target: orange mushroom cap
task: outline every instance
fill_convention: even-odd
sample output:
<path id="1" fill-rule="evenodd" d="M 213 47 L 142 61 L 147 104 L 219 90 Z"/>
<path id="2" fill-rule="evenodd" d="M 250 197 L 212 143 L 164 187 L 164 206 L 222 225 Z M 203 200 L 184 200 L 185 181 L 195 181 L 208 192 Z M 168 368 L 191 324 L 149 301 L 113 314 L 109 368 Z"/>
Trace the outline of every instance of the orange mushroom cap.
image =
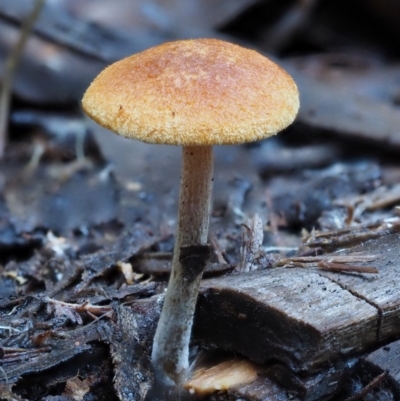
<path id="1" fill-rule="evenodd" d="M 87 90 L 82 101 L 85 112 L 99 124 L 123 136 L 149 143 L 180 145 L 236 144 L 258 140 L 274 135 L 292 123 L 299 109 L 299 94 L 295 83 L 288 73 L 267 58 L 256 52 L 224 41 L 213 39 L 195 39 L 165 43 L 126 58 L 111 65 L 99 74 Z"/>

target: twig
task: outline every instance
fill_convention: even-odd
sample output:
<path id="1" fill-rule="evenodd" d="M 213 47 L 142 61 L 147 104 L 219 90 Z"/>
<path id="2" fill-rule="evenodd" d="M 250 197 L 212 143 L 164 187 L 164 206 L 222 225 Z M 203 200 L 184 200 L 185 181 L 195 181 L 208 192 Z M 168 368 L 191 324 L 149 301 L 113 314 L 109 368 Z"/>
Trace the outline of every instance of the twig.
<path id="1" fill-rule="evenodd" d="M 47 352 L 51 352 L 51 348 L 49 347 L 36 348 L 34 349 L 14 348 L 2 347 L 1 350 L 3 354 L 0 360 L 2 364 L 6 364 L 8 365 L 13 364 L 26 360 L 29 356 L 29 358 L 33 358 L 43 353 Z M 8 377 L 6 371 L 0 366 L 0 370 L 3 374 L 7 383 L 8 381 Z"/>
<path id="2" fill-rule="evenodd" d="M 289 258 L 282 258 L 277 261 L 276 265 L 281 266 L 289 264 L 295 264 L 295 263 L 316 265 L 320 262 L 324 262 L 343 263 L 359 263 L 370 262 L 378 259 L 378 255 L 368 255 L 356 253 L 350 255 L 335 255 L 305 256 L 296 256 Z"/>
<path id="3" fill-rule="evenodd" d="M 31 355 L 38 354 L 51 351 L 51 347 L 46 347 L 30 349 L 19 348 L 7 347 L 3 347 L 2 350 L 4 354 L 1 360 L 5 362 L 12 362 L 17 360 L 21 360 L 21 358 L 25 358 L 27 354 Z"/>
<path id="4" fill-rule="evenodd" d="M 273 200 L 270 191 L 266 190 L 265 193 L 265 201 L 267 206 L 268 214 L 269 226 L 269 230 L 272 236 L 273 245 L 275 245 L 280 248 L 282 245 L 279 233 L 279 226 L 287 226 L 286 221 L 276 214 L 273 210 Z"/>
<path id="5" fill-rule="evenodd" d="M 0 372 L 3 374 L 7 384 L 8 384 L 8 377 L 4 369 L 0 366 Z"/>
<path id="6" fill-rule="evenodd" d="M 355 209 L 356 207 L 358 210 L 358 214 L 361 215 L 365 211 L 374 211 L 380 209 L 389 207 L 395 204 L 400 202 L 400 184 L 396 184 L 391 186 L 381 186 L 371 192 L 365 194 L 343 199 L 338 200 L 334 201 L 335 205 L 351 207 Z"/>
<path id="7" fill-rule="evenodd" d="M 0 96 L 0 159 L 2 159 L 4 155 L 4 151 L 6 143 L 11 94 L 13 83 L 19 62 L 21 56 L 34 24 L 38 17 L 43 7 L 45 0 L 36 0 L 33 9 L 24 22 L 21 28 L 20 36 L 17 42 L 6 61 L 5 66 L 5 71 L 3 77 L 3 83 Z"/>
<path id="8" fill-rule="evenodd" d="M 86 302 L 82 304 L 76 304 L 68 303 L 46 297 L 45 302 L 57 305 L 74 310 L 79 313 L 86 312 L 96 316 L 100 314 L 102 314 L 101 315 L 110 313 L 112 311 L 112 307 L 110 306 L 103 306 L 93 305 L 87 302 Z"/>
<path id="9" fill-rule="evenodd" d="M 373 274 L 378 273 L 378 271 L 375 267 L 364 266 L 346 265 L 342 263 L 337 263 L 325 261 L 322 261 L 318 263 L 318 267 L 324 270 L 335 271 L 339 271 L 363 273 L 369 273 Z"/>
<path id="10" fill-rule="evenodd" d="M 93 320 L 84 327 L 88 328 L 87 327 L 94 324 L 102 319 L 102 318 L 107 316 L 111 318 L 113 311 L 111 308 L 108 312 L 106 312 L 99 316 L 94 316 L 94 320 Z"/>
<path id="11" fill-rule="evenodd" d="M 220 264 L 226 264 L 230 262 L 226 259 L 226 254 L 222 248 L 215 234 L 216 233 L 211 233 L 209 237 L 210 237 L 210 241 L 213 248 L 215 254 Z"/>
<path id="12" fill-rule="evenodd" d="M 281 247 L 277 246 L 269 246 L 267 247 L 263 247 L 264 252 L 269 253 L 277 252 L 281 253 L 286 252 L 294 252 L 298 251 L 299 248 L 298 247 L 294 247 L 282 246 Z"/>
<path id="13" fill-rule="evenodd" d="M 11 332 L 12 331 L 17 333 L 21 333 L 20 332 L 19 330 L 9 326 L 6 326 L 0 325 L 0 330 L 7 330 Z"/>
<path id="14" fill-rule="evenodd" d="M 339 255 L 335 256 L 329 255 L 311 257 L 311 256 L 302 257 L 282 258 L 275 262 L 275 266 L 287 267 L 318 268 L 331 271 L 338 271 L 352 273 L 352 272 L 361 273 L 368 273 L 375 274 L 380 272 L 376 268 L 369 266 L 361 266 L 351 264 L 353 263 L 359 263 L 370 262 L 377 259 L 377 256 L 373 255 L 361 255 L 356 254 L 352 255 Z"/>
<path id="15" fill-rule="evenodd" d="M 246 272 L 258 269 L 257 268 L 257 262 L 261 255 L 262 250 L 263 236 L 263 224 L 261 219 L 257 213 L 251 218 L 241 225 L 245 229 L 242 235 L 242 242 L 240 250 L 240 260 L 238 268 L 238 271 L 242 272 Z"/>

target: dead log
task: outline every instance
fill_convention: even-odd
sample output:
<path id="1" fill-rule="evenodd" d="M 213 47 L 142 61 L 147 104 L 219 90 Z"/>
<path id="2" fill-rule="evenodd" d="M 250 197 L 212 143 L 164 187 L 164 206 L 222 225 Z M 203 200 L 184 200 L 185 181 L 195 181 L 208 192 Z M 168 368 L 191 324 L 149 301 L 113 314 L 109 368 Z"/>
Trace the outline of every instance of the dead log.
<path id="1" fill-rule="evenodd" d="M 277 268 L 204 281 L 197 308 L 194 329 L 195 339 L 208 348 L 215 348 L 238 352 L 261 364 L 272 361 L 282 362 L 295 372 L 311 372 L 336 360 L 364 351 L 376 343 L 379 315 L 376 308 L 320 274 L 306 270 Z"/>
<path id="2" fill-rule="evenodd" d="M 368 241 L 360 245 L 332 254 L 336 256 L 357 254 L 360 255 L 367 255 L 373 252 L 378 258 L 373 262 L 373 266 L 378 269 L 379 275 L 373 275 L 345 274 L 326 272 L 321 272 L 322 275 L 337 283 L 344 289 L 349 291 L 357 297 L 364 300 L 377 309 L 379 316 L 377 331 L 377 336 L 379 341 L 383 341 L 400 336 L 400 273 L 398 263 L 398 257 L 400 250 L 399 234 L 390 234 L 392 235 L 383 236 L 375 240 Z"/>

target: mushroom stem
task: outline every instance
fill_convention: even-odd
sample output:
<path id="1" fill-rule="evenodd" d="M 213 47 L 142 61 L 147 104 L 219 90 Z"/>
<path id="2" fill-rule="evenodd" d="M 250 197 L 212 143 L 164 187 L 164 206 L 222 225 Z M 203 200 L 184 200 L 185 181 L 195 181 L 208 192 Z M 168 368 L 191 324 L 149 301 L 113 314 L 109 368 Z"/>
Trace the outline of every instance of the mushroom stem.
<path id="1" fill-rule="evenodd" d="M 180 191 L 178 224 L 171 274 L 160 319 L 158 325 L 153 344 L 152 361 L 155 372 L 155 379 L 169 385 L 173 384 L 180 385 L 185 381 L 189 364 L 189 344 L 194 313 L 200 282 L 209 254 L 209 249 L 207 242 L 212 186 L 213 162 L 212 146 L 184 146 L 181 183 Z"/>

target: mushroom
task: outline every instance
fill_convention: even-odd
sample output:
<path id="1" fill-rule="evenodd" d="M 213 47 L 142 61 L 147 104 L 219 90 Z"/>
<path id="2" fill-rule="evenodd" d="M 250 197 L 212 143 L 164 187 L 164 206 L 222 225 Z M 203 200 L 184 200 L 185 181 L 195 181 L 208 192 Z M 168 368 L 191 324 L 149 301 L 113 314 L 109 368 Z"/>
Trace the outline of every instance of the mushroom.
<path id="1" fill-rule="evenodd" d="M 218 144 L 239 144 L 269 137 L 282 130 L 293 122 L 299 107 L 299 98 L 296 84 L 286 72 L 270 60 L 255 51 L 217 39 L 195 39 L 165 43 L 129 57 L 113 64 L 100 73 L 87 90 L 82 101 L 85 112 L 99 124 L 123 136 L 149 143 L 160 144 L 181 145 L 183 149 L 183 158 L 177 231 L 170 279 L 153 344 L 152 361 L 156 379 L 169 385 L 182 385 L 188 373 L 188 350 L 194 312 L 201 278 L 209 253 L 207 241 L 213 174 L 212 146 Z"/>

